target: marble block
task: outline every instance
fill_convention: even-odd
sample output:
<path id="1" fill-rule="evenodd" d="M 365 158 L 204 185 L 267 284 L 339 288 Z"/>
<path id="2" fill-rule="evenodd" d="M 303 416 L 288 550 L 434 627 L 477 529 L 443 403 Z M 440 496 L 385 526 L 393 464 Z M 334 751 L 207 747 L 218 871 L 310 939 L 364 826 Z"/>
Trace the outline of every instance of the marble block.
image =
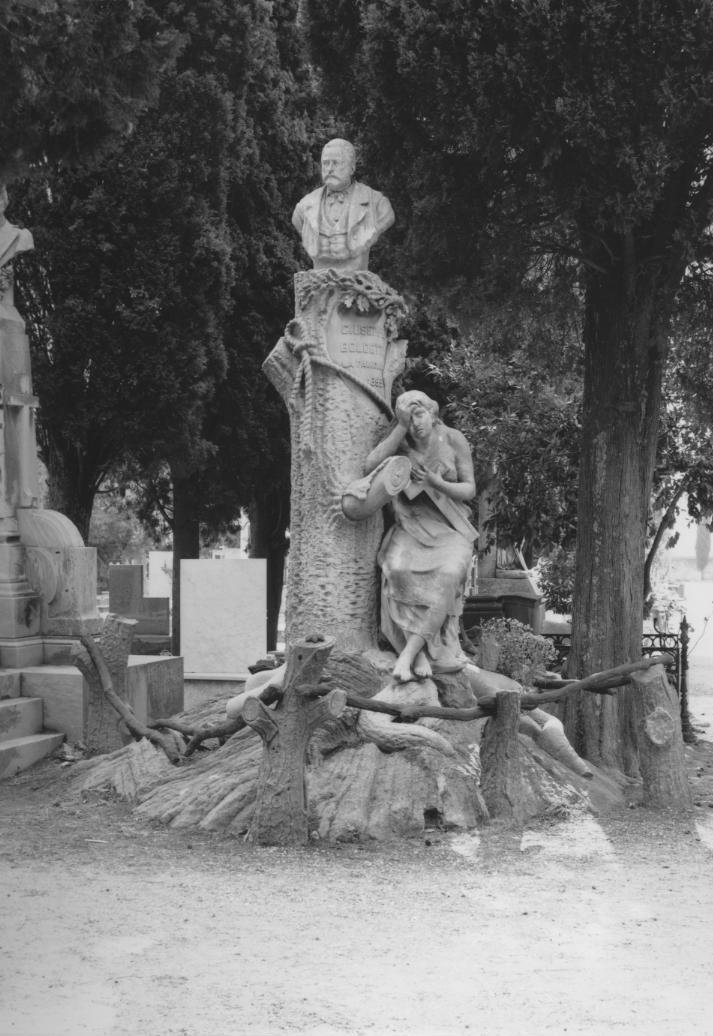
<path id="1" fill-rule="evenodd" d="M 170 598 L 144 596 L 144 571 L 142 565 L 127 564 L 125 565 L 112 565 L 109 569 L 109 612 L 136 620 L 135 634 L 161 635 L 168 636 L 170 632 Z"/>
<path id="2" fill-rule="evenodd" d="M 172 570 L 173 556 L 171 551 L 149 551 L 145 565 L 144 592 L 147 597 L 171 599 L 172 589 Z"/>
<path id="3" fill-rule="evenodd" d="M 232 559 L 228 560 L 182 560 L 181 565 L 180 601 L 181 605 L 181 639 L 180 652 L 184 659 L 184 668 L 187 676 L 198 674 L 205 675 L 240 676 L 248 672 L 248 666 L 267 653 L 267 606 L 266 561 L 262 559 Z"/>
<path id="4" fill-rule="evenodd" d="M 109 609 L 112 614 L 123 615 L 131 618 L 140 611 L 143 595 L 143 569 L 141 565 L 111 565 L 108 572 L 109 578 Z"/>

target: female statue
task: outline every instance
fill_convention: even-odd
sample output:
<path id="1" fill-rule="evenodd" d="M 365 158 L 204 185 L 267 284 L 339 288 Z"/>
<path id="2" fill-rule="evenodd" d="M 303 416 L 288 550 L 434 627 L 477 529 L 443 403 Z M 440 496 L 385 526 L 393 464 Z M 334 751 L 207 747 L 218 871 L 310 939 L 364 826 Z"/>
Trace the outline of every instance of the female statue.
<path id="1" fill-rule="evenodd" d="M 462 433 L 443 424 L 438 415 L 438 405 L 421 391 L 408 391 L 398 397 L 395 408 L 396 424 L 368 456 L 366 466 L 369 472 L 393 455 L 405 455 L 411 463 L 411 482 L 393 499 L 394 523 L 385 536 L 377 557 L 382 570 L 381 630 L 399 655 L 392 674 L 399 681 L 423 679 L 435 672 L 460 670 L 465 662 L 458 637 L 465 582 L 477 533 L 469 523 L 467 502 L 476 495 L 471 451 Z"/>

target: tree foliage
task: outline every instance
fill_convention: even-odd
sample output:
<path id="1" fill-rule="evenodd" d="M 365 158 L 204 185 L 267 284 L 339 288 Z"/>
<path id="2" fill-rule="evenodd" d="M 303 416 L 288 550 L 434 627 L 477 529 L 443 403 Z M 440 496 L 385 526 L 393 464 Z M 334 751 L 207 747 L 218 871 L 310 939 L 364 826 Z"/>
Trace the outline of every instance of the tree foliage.
<path id="1" fill-rule="evenodd" d="M 478 486 L 486 493 L 493 514 L 486 534 L 496 528 L 499 542 L 512 542 L 521 548 L 529 561 L 557 545 L 572 546 L 575 540 L 577 483 L 582 385 L 574 377 L 569 384 L 559 386 L 544 372 L 533 371 L 529 356 L 518 351 L 503 359 L 468 338 L 428 363 L 427 372 L 438 387 L 437 394 L 448 400 L 444 415 L 465 433 L 476 455 Z"/>
<path id="2" fill-rule="evenodd" d="M 256 550 L 280 554 L 274 565 L 281 579 L 289 505 L 289 450 L 286 415 L 260 368 L 292 310 L 291 275 L 296 268 L 296 244 L 290 223 L 291 208 L 310 172 L 304 111 L 310 100 L 310 82 L 302 64 L 296 0 L 267 4 L 236 0 L 155 0 L 141 10 L 163 36 L 180 42 L 172 64 L 162 71 L 155 96 L 122 142 L 70 170 L 46 160 L 14 213 L 36 229 L 36 256 L 18 282 L 33 341 L 35 382 L 41 401 L 41 445 L 50 470 L 53 504 L 70 515 L 86 534 L 93 496 L 110 471 L 127 465 L 147 489 L 146 512 L 157 499 L 174 526 L 174 546 L 180 558 L 196 555 L 201 524 L 224 529 L 249 505 L 255 510 Z"/>
<path id="3" fill-rule="evenodd" d="M 640 653 L 644 549 L 662 401 L 662 379 L 675 300 L 687 267 L 708 250 L 713 196 L 713 6 L 691 1 L 622 5 L 611 0 L 541 3 L 536 0 L 487 0 L 483 3 L 398 0 L 388 4 L 355 0 L 307 0 L 311 39 L 328 94 L 338 100 L 346 124 L 368 145 L 369 164 L 392 196 L 402 221 L 402 248 L 414 261 L 405 268 L 432 285 L 450 282 L 464 287 L 497 282 L 496 269 L 516 285 L 542 255 L 574 261 L 583 301 L 584 380 L 572 672 L 597 670 Z M 575 697 L 567 707 L 567 729 L 590 758 L 635 768 L 626 694 L 621 707 Z"/>
<path id="4" fill-rule="evenodd" d="M 144 0 L 93 0 L 92 4 L 76 0 L 0 0 L 0 181 L 27 170 L 28 166 L 65 160 L 87 160 L 90 154 L 99 153 L 132 128 L 138 114 L 155 95 L 158 69 L 172 57 L 176 39 L 157 18 L 153 7 Z"/>
<path id="5" fill-rule="evenodd" d="M 41 402 L 40 443 L 49 472 L 55 502 L 86 533 L 94 494 L 114 464 L 129 455 L 148 463 L 170 454 L 195 467 L 207 453 L 200 429 L 203 407 L 226 369 L 222 335 L 228 302 L 231 271 L 225 214 L 227 144 L 230 132 L 228 103 L 212 81 L 184 72 L 166 77 L 158 103 L 146 114 L 128 142 L 95 168 L 54 169 L 45 181 L 32 180 L 25 198 L 25 212 L 36 227 L 34 269 L 21 269 L 20 292 L 33 347 L 33 372 Z"/>

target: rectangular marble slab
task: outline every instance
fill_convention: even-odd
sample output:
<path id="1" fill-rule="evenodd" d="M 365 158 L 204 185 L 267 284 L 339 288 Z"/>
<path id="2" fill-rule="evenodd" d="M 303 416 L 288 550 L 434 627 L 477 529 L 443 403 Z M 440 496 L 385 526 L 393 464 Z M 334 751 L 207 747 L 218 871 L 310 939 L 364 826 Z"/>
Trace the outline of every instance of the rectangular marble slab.
<path id="1" fill-rule="evenodd" d="M 250 665 L 267 654 L 266 630 L 267 610 L 266 563 L 265 559 L 232 559 L 228 560 L 182 560 L 181 565 L 181 639 L 180 652 L 183 657 L 186 676 L 193 674 L 244 675 Z"/>

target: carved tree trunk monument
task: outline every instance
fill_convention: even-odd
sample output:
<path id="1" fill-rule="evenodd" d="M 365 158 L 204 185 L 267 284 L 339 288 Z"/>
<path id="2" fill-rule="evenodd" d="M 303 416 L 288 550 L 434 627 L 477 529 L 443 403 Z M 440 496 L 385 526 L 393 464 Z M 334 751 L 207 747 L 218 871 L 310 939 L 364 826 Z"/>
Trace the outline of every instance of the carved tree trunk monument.
<path id="1" fill-rule="evenodd" d="M 376 608 L 378 585 L 376 555 L 383 536 L 383 519 L 379 509 L 363 521 L 350 521 L 341 509 L 344 489 L 364 475 L 364 460 L 377 441 L 385 434 L 392 417 L 390 402 L 392 382 L 403 369 L 407 344 L 398 338 L 398 320 L 406 313 L 402 299 L 376 276 L 365 271 L 340 272 L 331 269 L 295 275 L 296 316 L 263 366 L 266 374 L 281 395 L 290 412 L 292 457 L 290 553 L 286 603 L 286 643 L 317 631 L 328 632 L 342 651 L 357 652 L 375 646 L 377 634 Z"/>
<path id="2" fill-rule="evenodd" d="M 494 815 L 513 825 L 555 806 L 622 800 L 621 787 L 578 757 L 564 736 L 561 723 L 541 707 L 577 689 L 609 694 L 647 661 L 532 695 L 507 677 L 477 669 L 466 659 L 458 642 L 458 616 L 475 534 L 467 520 L 465 502 L 475 494 L 470 450 L 460 433 L 439 423 L 435 404 L 421 393 L 404 393 L 391 413 L 391 385 L 404 366 L 406 347 L 398 332 L 406 307 L 398 294 L 367 268 L 369 249 L 394 218 L 384 196 L 353 180 L 353 148 L 336 140 L 323 149 L 323 186 L 298 203 L 293 219 L 315 268 L 295 277 L 295 315 L 263 366 L 290 415 L 292 455 L 291 537 L 286 605 L 287 659 L 283 669 L 250 678 L 245 693 L 229 703 L 227 722 L 211 715 L 198 730 L 181 717 L 156 723 L 190 736 L 186 756 L 207 739 L 219 738 L 220 747 L 158 778 L 155 770 L 134 788 L 140 814 L 179 827 L 217 828 L 245 835 L 256 844 L 304 844 L 311 835 L 332 840 L 420 835 L 427 825 L 468 829 Z M 667 740 L 662 722 L 645 720 L 655 744 Z M 383 504 L 394 502 L 395 525 L 384 535 Z M 83 772 L 83 787 L 96 786 L 105 778 Z M 379 625 L 395 651 L 379 650 Z M 381 622 L 379 616 L 380 567 L 383 574 Z"/>

